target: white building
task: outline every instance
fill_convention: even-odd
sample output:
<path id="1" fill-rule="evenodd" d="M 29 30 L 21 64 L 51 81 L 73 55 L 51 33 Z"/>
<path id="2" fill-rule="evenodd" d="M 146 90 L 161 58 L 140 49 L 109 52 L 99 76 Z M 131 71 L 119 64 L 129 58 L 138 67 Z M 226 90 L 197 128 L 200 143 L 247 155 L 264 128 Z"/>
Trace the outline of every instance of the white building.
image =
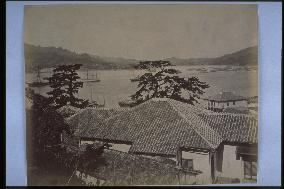
<path id="1" fill-rule="evenodd" d="M 248 106 L 248 102 L 247 98 L 239 95 L 237 95 L 231 92 L 225 92 L 223 91 L 218 94 L 204 98 L 202 99 L 205 101 L 207 110 L 211 110 L 217 112 L 222 112 L 227 108 L 237 108 L 246 107 Z"/>

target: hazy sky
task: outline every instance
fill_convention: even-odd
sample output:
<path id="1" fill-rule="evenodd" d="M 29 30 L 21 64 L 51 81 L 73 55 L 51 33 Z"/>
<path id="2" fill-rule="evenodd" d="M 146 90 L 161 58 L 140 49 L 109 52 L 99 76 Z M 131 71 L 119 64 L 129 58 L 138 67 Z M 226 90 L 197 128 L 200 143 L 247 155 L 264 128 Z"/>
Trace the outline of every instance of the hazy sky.
<path id="1" fill-rule="evenodd" d="M 257 45 L 257 7 L 253 5 L 47 5 L 43 6 L 25 6 L 25 42 L 36 45 L 61 47 L 81 53 L 85 52 L 102 56 L 120 57 L 142 59 L 160 59 L 170 57 L 188 58 L 211 57 L 216 57 L 242 49 L 251 46 Z"/>

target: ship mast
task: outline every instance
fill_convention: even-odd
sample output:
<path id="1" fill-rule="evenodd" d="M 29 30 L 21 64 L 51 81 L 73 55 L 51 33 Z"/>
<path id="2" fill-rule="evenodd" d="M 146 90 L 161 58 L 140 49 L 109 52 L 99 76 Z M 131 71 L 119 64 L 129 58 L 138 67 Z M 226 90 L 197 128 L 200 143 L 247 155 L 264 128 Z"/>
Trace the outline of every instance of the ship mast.
<path id="1" fill-rule="evenodd" d="M 105 96 L 103 96 L 103 107 L 105 107 Z"/>
<path id="2" fill-rule="evenodd" d="M 38 64 L 37 73 L 37 82 L 41 82 L 40 75 L 40 68 Z"/>
<path id="3" fill-rule="evenodd" d="M 91 102 L 93 102 L 93 96 L 92 98 L 93 94 L 93 88 L 91 88 Z"/>
<path id="4" fill-rule="evenodd" d="M 87 80 L 88 78 L 88 67 L 87 69 Z"/>

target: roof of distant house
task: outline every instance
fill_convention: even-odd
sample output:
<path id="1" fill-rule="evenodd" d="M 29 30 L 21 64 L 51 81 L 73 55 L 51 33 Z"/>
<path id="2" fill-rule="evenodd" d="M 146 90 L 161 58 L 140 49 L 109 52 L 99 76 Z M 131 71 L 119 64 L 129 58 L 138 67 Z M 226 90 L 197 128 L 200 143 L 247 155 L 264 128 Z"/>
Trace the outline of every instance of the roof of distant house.
<path id="1" fill-rule="evenodd" d="M 88 130 L 88 137 L 97 139 L 114 141 L 119 142 L 132 143 L 129 153 L 156 155 L 175 156 L 176 152 L 178 148 L 193 148 L 205 150 L 215 150 L 222 141 L 222 137 L 216 132 L 205 122 L 197 114 L 203 111 L 191 105 L 170 99 L 162 98 L 158 98 L 156 99 L 152 99 L 135 107 L 123 112 L 104 121 L 98 128 L 99 129 Z M 86 137 L 85 135 L 81 135 L 82 137 Z"/>
<path id="2" fill-rule="evenodd" d="M 247 98 L 239 95 L 237 95 L 232 92 L 225 92 L 223 91 L 218 94 L 211 96 L 203 98 L 205 100 L 220 102 L 237 101 L 247 100 Z"/>

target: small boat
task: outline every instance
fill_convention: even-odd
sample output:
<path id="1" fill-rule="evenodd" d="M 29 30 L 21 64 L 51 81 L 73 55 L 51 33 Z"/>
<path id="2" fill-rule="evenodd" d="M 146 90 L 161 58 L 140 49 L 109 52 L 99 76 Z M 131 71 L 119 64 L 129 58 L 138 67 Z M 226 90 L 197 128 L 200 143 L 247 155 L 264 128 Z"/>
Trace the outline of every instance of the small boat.
<path id="1" fill-rule="evenodd" d="M 207 71 L 201 71 L 198 73 L 210 73 Z"/>
<path id="2" fill-rule="evenodd" d="M 30 86 L 28 87 L 41 87 L 49 85 L 49 82 L 46 81 L 46 82 L 41 81 L 41 79 L 40 72 L 41 74 L 40 69 L 38 65 L 37 74 L 37 80 L 34 82 L 28 82 L 26 83 Z M 48 78 L 43 78 L 46 79 Z"/>
<path id="3" fill-rule="evenodd" d="M 118 103 L 120 107 L 132 107 L 136 105 L 136 102 L 130 99 L 122 101 L 121 101 Z"/>
<path id="4" fill-rule="evenodd" d="M 139 81 L 139 77 L 140 78 L 138 75 L 137 77 L 133 78 L 130 79 L 131 82 L 135 82 Z"/>
<path id="5" fill-rule="evenodd" d="M 49 85 L 49 83 L 47 82 L 34 82 L 30 83 L 26 83 L 30 86 L 28 87 L 41 87 Z"/>
<path id="6" fill-rule="evenodd" d="M 202 73 L 208 73 L 207 69 L 205 68 L 197 68 L 196 71 Z"/>

